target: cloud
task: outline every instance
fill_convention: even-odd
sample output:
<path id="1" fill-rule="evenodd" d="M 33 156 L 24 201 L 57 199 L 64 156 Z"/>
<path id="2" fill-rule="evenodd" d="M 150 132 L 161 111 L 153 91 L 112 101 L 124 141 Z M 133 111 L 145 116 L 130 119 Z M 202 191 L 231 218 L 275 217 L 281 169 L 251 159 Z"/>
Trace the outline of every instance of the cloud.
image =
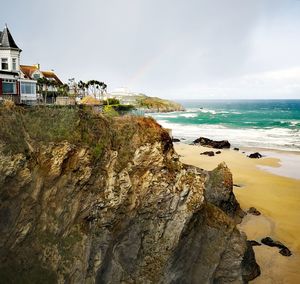
<path id="1" fill-rule="evenodd" d="M 275 92 L 270 83 L 257 85 L 257 80 L 246 78 L 250 74 L 259 74 L 280 70 L 290 69 L 294 66 L 300 66 L 300 40 L 298 35 L 300 28 L 300 1 L 292 0 L 283 1 L 277 0 L 193 0 L 189 1 L 173 0 L 113 0 L 109 1 L 89 0 L 84 2 L 77 0 L 28 1 L 12 0 L 1 3 L 0 18 L 9 24 L 14 37 L 23 50 L 22 59 L 23 64 L 33 64 L 38 62 L 46 69 L 53 69 L 65 80 L 71 77 L 84 80 L 98 79 L 106 82 L 110 89 L 121 86 L 128 86 L 134 90 L 165 97 L 179 96 L 191 90 L 191 97 L 199 98 L 205 88 L 218 89 L 215 93 L 223 97 L 232 97 L 231 89 L 238 98 L 242 92 L 248 97 L 267 96 Z M 283 91 L 290 90 L 290 96 L 297 96 L 297 83 L 292 83 L 282 79 L 280 87 Z M 258 88 L 256 93 L 245 90 L 246 87 L 251 89 Z"/>

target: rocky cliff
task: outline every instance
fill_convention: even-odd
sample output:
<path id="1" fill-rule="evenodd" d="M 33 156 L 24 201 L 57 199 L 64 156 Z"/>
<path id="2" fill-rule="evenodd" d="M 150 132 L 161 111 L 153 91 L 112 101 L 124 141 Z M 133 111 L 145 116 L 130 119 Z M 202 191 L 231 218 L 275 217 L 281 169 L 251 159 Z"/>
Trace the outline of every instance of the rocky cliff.
<path id="1" fill-rule="evenodd" d="M 259 271 L 251 246 L 247 245 L 246 236 L 237 230 L 233 217 L 240 215 L 240 208 L 232 193 L 231 175 L 226 165 L 221 165 L 211 173 L 198 168 L 185 165 L 180 162 L 167 133 L 153 119 L 125 117 L 112 119 L 84 110 L 57 108 L 13 109 L 13 110 L 0 109 L 0 283 L 245 283 L 258 275 Z"/>

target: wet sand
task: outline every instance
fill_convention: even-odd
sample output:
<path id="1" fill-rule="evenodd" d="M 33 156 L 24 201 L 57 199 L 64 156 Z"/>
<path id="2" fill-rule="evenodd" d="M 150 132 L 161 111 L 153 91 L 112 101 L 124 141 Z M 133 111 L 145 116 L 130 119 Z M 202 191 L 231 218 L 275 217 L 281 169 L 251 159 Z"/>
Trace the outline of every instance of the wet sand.
<path id="1" fill-rule="evenodd" d="M 218 151 L 215 149 L 188 145 L 180 143 L 175 143 L 175 150 L 181 157 L 181 161 L 207 170 L 211 170 L 224 160 L 232 172 L 234 184 L 242 185 L 239 187 L 234 187 L 234 192 L 244 211 L 253 206 L 263 214 L 259 216 L 247 215 L 239 227 L 242 231 L 246 232 L 248 239 L 260 241 L 264 237 L 269 236 L 283 243 L 292 251 L 293 255 L 289 257 L 282 256 L 277 248 L 272 248 L 264 245 L 254 247 L 257 261 L 261 267 L 262 273 L 260 277 L 250 283 L 273 283 L 271 284 L 287 283 L 291 284 L 300 283 L 300 170 L 298 179 L 279 175 L 283 157 L 293 155 L 296 159 L 300 158 L 300 153 L 287 153 L 283 151 L 264 151 L 265 157 L 258 159 L 251 159 L 241 152 L 254 152 L 256 149 L 242 149 L 238 151 L 224 149 L 220 150 L 221 154 L 210 157 L 199 153 L 206 151 Z M 284 175 L 289 172 L 288 164 L 286 164 L 282 173 Z M 291 164 L 290 172 L 295 171 L 294 164 Z M 276 174 L 272 173 L 272 169 L 276 169 Z"/>

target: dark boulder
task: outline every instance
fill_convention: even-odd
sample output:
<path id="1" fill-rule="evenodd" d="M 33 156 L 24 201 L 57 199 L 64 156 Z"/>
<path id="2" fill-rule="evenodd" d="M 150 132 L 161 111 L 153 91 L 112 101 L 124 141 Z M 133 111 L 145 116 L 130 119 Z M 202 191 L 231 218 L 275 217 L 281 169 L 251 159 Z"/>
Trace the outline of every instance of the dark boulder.
<path id="1" fill-rule="evenodd" d="M 200 144 L 202 146 L 214 148 L 218 149 L 229 148 L 230 148 L 230 143 L 226 140 L 216 141 L 203 137 L 201 137 L 193 141 L 193 144 Z"/>
<path id="2" fill-rule="evenodd" d="M 173 137 L 172 142 L 180 142 L 180 139 L 176 138 L 174 138 Z"/>
<path id="3" fill-rule="evenodd" d="M 221 154 L 221 151 L 216 151 L 215 154 Z"/>
<path id="4" fill-rule="evenodd" d="M 258 242 L 254 240 L 250 240 L 248 241 L 251 245 L 252 246 L 261 246 L 261 243 Z"/>
<path id="5" fill-rule="evenodd" d="M 236 151 L 240 151 L 238 150 L 240 149 L 235 147 L 234 150 Z"/>
<path id="6" fill-rule="evenodd" d="M 260 154 L 260 153 L 257 152 L 253 153 L 247 156 L 250 158 L 257 158 L 255 159 L 260 158 L 263 156 Z"/>
<path id="7" fill-rule="evenodd" d="M 258 216 L 262 214 L 254 207 L 250 207 L 247 212 L 247 213 Z"/>
<path id="8" fill-rule="evenodd" d="M 200 155 L 214 156 L 214 152 L 212 151 L 207 151 L 200 153 Z"/>
<path id="9" fill-rule="evenodd" d="M 268 237 L 265 238 L 261 240 L 262 243 L 271 247 L 276 247 L 280 249 L 279 253 L 283 255 L 284 256 L 291 256 L 292 254 L 292 253 L 285 245 L 278 241 L 274 241 L 272 238 Z"/>
<path id="10" fill-rule="evenodd" d="M 291 256 L 292 254 L 290 250 L 286 247 L 284 248 L 283 248 L 278 252 L 284 256 Z"/>

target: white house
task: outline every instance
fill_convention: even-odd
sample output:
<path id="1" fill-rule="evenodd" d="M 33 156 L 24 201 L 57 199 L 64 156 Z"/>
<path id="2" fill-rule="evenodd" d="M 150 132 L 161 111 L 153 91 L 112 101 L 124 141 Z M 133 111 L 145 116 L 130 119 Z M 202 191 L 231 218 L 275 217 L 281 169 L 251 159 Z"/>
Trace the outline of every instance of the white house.
<path id="1" fill-rule="evenodd" d="M 44 71 L 40 70 L 40 64 L 35 64 L 37 65 L 20 65 L 21 76 L 23 79 L 32 80 L 37 80 L 41 78 L 46 78 L 48 81 L 56 83 L 52 85 L 43 85 L 42 88 L 43 91 L 47 90 L 48 93 L 47 100 L 49 103 L 53 103 L 58 93 L 58 87 L 64 84 L 62 82 L 54 72 L 55 71 Z M 41 98 L 41 94 L 36 94 Z"/>
<path id="2" fill-rule="evenodd" d="M 36 81 L 27 78 L 23 78 L 21 74 L 20 67 L 20 55 L 22 50 L 17 46 L 6 24 L 4 30 L 0 34 L 0 96 L 0 100 L 7 99 L 11 99 L 17 103 L 21 103 L 34 104 L 37 98 L 36 95 Z"/>
<path id="3" fill-rule="evenodd" d="M 108 94 L 108 97 L 111 98 L 115 98 L 119 100 L 121 104 L 130 105 L 136 105 L 138 99 L 143 97 L 144 95 L 142 94 L 129 91 L 129 90 L 130 89 L 122 87 L 124 88 L 120 88 L 116 89 Z"/>

